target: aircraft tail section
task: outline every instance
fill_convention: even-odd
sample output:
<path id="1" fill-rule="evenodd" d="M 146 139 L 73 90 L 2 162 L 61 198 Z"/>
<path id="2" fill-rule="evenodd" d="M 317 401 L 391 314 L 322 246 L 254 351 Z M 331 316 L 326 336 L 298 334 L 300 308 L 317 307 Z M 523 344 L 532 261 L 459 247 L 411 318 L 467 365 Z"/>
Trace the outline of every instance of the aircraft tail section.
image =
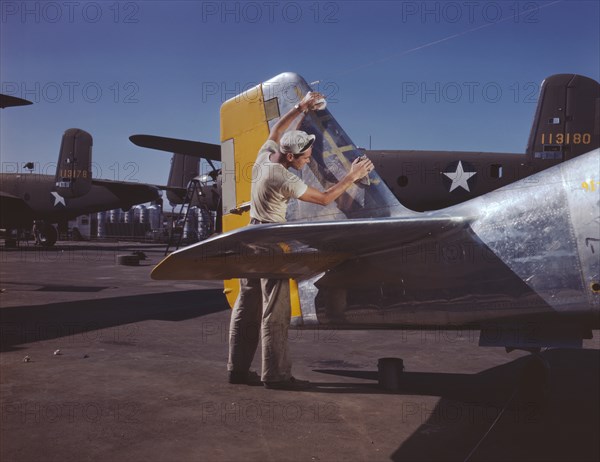
<path id="1" fill-rule="evenodd" d="M 220 119 L 221 125 L 222 197 L 223 231 L 231 231 L 249 224 L 249 208 L 252 179 L 252 168 L 260 148 L 268 138 L 270 130 L 280 117 L 294 107 L 311 89 L 307 82 L 296 73 L 283 73 L 228 100 L 221 107 Z M 339 199 L 325 207 L 294 200 L 288 204 L 287 222 L 309 222 L 366 218 L 379 218 L 412 215 L 413 213 L 401 205 L 376 172 L 372 172 L 367 179 L 351 187 Z M 298 129 L 317 136 L 313 146 L 311 162 L 301 171 L 294 171 L 305 183 L 319 190 L 326 190 L 346 175 L 353 160 L 362 155 L 329 111 L 325 109 L 307 113 Z M 235 299 L 238 287 L 236 281 L 226 280 L 225 291 L 231 306 Z M 296 316 L 299 312 L 297 287 L 293 281 L 291 285 L 292 314 Z M 291 128 L 297 124 L 292 121 Z"/>
<path id="2" fill-rule="evenodd" d="M 200 167 L 200 158 L 193 156 L 178 153 L 174 153 L 172 158 L 170 171 L 167 185 L 169 189 L 167 189 L 167 199 L 173 204 L 181 204 L 185 202 L 187 189 L 188 185 L 191 180 L 199 175 Z"/>
<path id="3" fill-rule="evenodd" d="M 252 167 L 259 149 L 267 139 L 271 127 L 312 89 L 302 77 L 294 73 L 283 73 L 225 102 L 221 108 L 221 135 L 223 207 L 224 227 L 226 231 L 248 224 Z M 362 155 L 328 109 L 308 112 L 298 128 L 316 136 L 313 146 L 312 161 L 301 171 L 294 171 L 305 183 L 319 190 L 325 190 L 343 178 L 349 170 L 352 161 Z M 291 201 L 288 206 L 287 221 L 319 221 L 358 218 L 388 217 L 412 213 L 401 205 L 376 172 L 372 172 L 369 177 L 353 186 L 337 200 L 326 207 L 299 201 Z"/>
<path id="4" fill-rule="evenodd" d="M 594 80 L 580 75 L 570 74 L 558 74 L 546 78 L 542 84 L 537 108 L 527 147 L 527 155 L 531 162 L 557 161 L 565 161 L 600 147 L 600 84 Z"/>
<path id="5" fill-rule="evenodd" d="M 55 180 L 55 191 L 65 198 L 73 198 L 82 196 L 86 194 L 90 191 L 92 184 L 92 173 L 91 169 L 93 140 L 91 135 L 82 129 L 72 128 L 65 131 L 62 138 Z"/>

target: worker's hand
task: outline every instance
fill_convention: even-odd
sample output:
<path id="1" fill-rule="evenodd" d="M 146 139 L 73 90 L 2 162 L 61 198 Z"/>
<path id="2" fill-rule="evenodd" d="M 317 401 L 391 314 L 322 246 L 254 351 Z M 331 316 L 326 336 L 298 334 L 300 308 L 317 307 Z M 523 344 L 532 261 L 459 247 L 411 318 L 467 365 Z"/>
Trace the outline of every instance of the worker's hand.
<path id="1" fill-rule="evenodd" d="M 366 157 L 365 155 L 354 160 L 351 166 L 350 173 L 349 173 L 355 181 L 357 181 L 368 175 L 374 168 L 374 165 L 371 160 Z"/>
<path id="2" fill-rule="evenodd" d="M 299 106 L 302 112 L 306 112 L 308 110 L 314 110 L 318 108 L 321 104 L 321 100 L 325 98 L 323 94 L 319 92 L 313 92 L 311 91 L 303 98 L 299 104 Z"/>

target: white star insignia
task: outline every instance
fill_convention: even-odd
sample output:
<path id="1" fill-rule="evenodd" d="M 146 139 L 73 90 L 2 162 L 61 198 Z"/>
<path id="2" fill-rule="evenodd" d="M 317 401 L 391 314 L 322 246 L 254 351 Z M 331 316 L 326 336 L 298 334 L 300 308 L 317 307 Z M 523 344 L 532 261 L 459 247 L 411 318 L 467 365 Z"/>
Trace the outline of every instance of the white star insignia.
<path id="1" fill-rule="evenodd" d="M 61 196 L 56 192 L 51 192 L 51 194 L 54 198 L 55 202 L 54 201 L 54 206 L 56 206 L 60 203 L 64 206 L 66 207 L 65 198 Z"/>
<path id="2" fill-rule="evenodd" d="M 461 187 L 470 193 L 469 185 L 467 180 L 476 174 L 478 172 L 465 172 L 462 165 L 462 161 L 459 161 L 455 173 L 450 173 L 444 172 L 444 176 L 445 175 L 453 181 L 450 188 L 450 192 L 459 187 Z"/>

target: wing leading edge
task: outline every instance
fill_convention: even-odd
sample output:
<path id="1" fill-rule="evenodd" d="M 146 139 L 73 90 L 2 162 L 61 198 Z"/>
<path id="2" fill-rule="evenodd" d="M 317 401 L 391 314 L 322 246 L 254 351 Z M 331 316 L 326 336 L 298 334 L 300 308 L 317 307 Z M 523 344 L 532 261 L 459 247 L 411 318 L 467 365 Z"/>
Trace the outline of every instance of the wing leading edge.
<path id="1" fill-rule="evenodd" d="M 152 273 L 152 278 L 159 280 L 199 280 L 261 277 L 306 279 L 351 259 L 387 252 L 395 248 L 410 244 L 426 237 L 446 237 L 467 227 L 471 220 L 463 217 L 425 217 L 421 218 L 397 218 L 363 219 L 312 223 L 298 222 L 249 226 L 221 235 L 175 252 L 159 263 Z"/>

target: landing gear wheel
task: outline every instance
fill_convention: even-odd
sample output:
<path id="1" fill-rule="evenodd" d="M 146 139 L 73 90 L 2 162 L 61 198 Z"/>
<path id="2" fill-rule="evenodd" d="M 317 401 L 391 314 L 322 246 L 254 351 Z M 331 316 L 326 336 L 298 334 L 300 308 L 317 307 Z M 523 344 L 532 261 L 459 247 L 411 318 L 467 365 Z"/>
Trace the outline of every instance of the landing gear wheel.
<path id="1" fill-rule="evenodd" d="M 56 229 L 53 225 L 48 223 L 44 223 L 40 231 L 40 241 L 41 245 L 45 247 L 49 247 L 53 246 L 56 242 L 58 238 L 58 234 Z"/>

